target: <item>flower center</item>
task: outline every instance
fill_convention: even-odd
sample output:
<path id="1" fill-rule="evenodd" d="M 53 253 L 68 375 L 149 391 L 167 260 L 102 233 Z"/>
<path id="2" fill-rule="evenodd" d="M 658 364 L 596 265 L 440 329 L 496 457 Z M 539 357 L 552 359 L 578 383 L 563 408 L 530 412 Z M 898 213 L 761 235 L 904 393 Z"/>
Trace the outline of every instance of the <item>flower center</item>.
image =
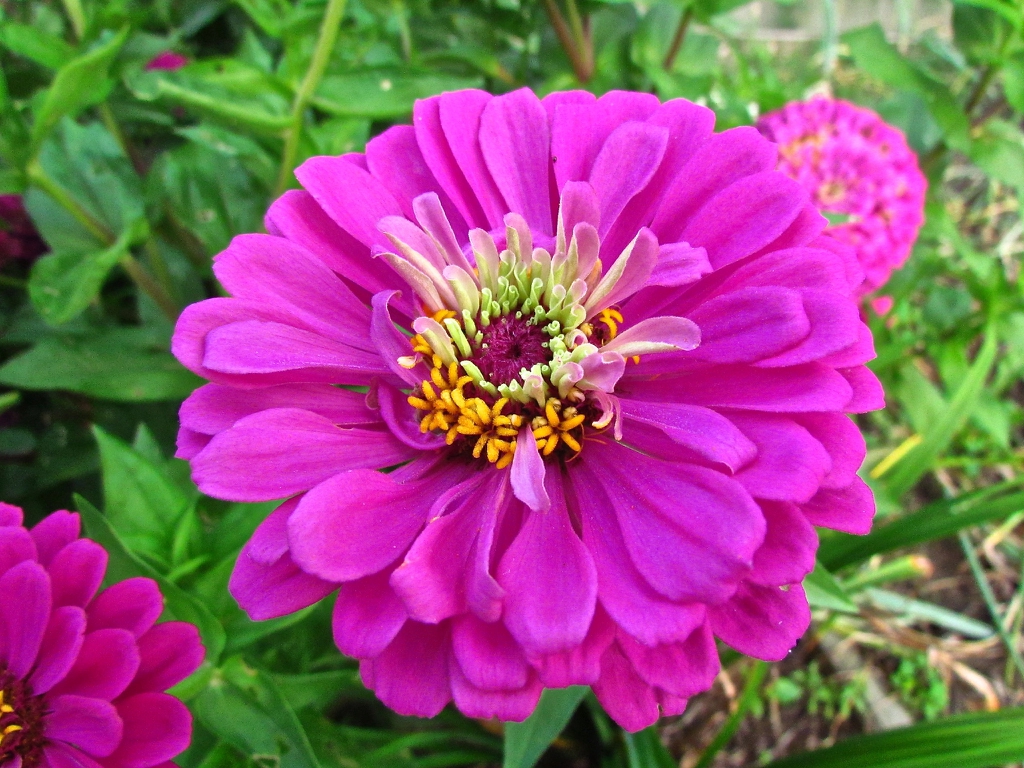
<path id="1" fill-rule="evenodd" d="M 44 738 L 43 734 L 42 721 L 46 711 L 43 696 L 34 696 L 24 681 L 17 679 L 4 668 L 0 666 L 0 765 L 15 756 L 20 756 L 23 768 L 32 768 L 41 762 Z"/>
<path id="2" fill-rule="evenodd" d="M 484 376 L 493 383 L 507 385 L 518 378 L 521 371 L 549 361 L 548 339 L 542 330 L 531 320 L 513 316 L 501 316 L 483 330 L 479 349 L 473 361 Z"/>

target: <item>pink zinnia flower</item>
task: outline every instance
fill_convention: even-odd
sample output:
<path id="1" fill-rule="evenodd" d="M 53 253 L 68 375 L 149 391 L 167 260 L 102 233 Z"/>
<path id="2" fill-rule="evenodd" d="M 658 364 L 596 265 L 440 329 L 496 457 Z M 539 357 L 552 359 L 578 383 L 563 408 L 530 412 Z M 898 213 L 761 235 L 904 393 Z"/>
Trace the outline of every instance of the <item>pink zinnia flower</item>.
<path id="1" fill-rule="evenodd" d="M 79 538 L 79 515 L 63 511 L 54 512 L 28 531 L 23 526 L 21 509 L 0 502 L 0 764 L 13 767 L 145 768 L 165 765 L 190 744 L 191 715 L 179 700 L 162 692 L 194 672 L 205 655 L 195 626 L 180 622 L 155 623 L 164 608 L 160 592 L 152 579 L 127 579 L 98 592 L 107 566 L 107 552 L 94 541 Z"/>
<path id="2" fill-rule="evenodd" d="M 23 198 L 19 195 L 0 195 L 0 266 L 8 259 L 32 259 L 46 252 L 48 248 L 37 231 L 24 207 Z"/>
<path id="3" fill-rule="evenodd" d="M 146 70 L 160 70 L 173 71 L 182 68 L 190 62 L 187 56 L 171 51 L 165 51 L 158 54 L 147 63 L 145 67 Z"/>
<path id="4" fill-rule="evenodd" d="M 478 90 L 449 93 L 416 103 L 413 126 L 394 127 L 368 143 L 366 153 L 310 159 L 295 172 L 305 190 L 287 192 L 268 211 L 266 235 L 241 235 L 215 259 L 214 272 L 233 298 L 214 298 L 184 310 L 172 346 L 184 365 L 210 380 L 182 406 L 178 455 L 191 460 L 195 481 L 209 495 L 241 501 L 288 499 L 261 525 L 241 554 L 229 586 L 241 605 L 257 620 L 291 613 L 341 588 L 334 610 L 334 636 L 341 651 L 360 659 L 364 682 L 398 712 L 432 717 L 450 700 L 470 716 L 520 720 L 532 712 L 542 688 L 588 683 L 615 719 L 632 730 L 683 709 L 687 697 L 710 686 L 719 668 L 714 637 L 761 659 L 782 659 L 809 624 L 809 610 L 799 582 L 813 568 L 817 525 L 865 533 L 873 512 L 871 493 L 855 474 L 865 452 L 861 434 L 844 414 L 882 407 L 882 389 L 864 364 L 874 352 L 853 297 L 862 275 L 855 258 L 820 233 L 826 224 L 801 186 L 775 170 L 776 148 L 750 127 L 713 134 L 713 112 L 689 102 L 635 93 L 555 93 L 542 100 L 526 89 L 495 98 Z"/>
<path id="5" fill-rule="evenodd" d="M 873 111 L 839 100 L 818 97 L 807 101 L 790 103 L 778 111 L 766 115 L 758 122 L 758 128 L 765 136 L 779 145 L 779 169 L 802 184 L 821 211 L 849 216 L 847 220 L 829 227 L 826 233 L 853 248 L 865 272 L 865 280 L 859 290 L 862 295 L 877 289 L 908 259 L 924 218 L 924 205 L 927 182 L 919 168 L 916 154 L 908 145 L 902 132 L 885 122 Z"/>

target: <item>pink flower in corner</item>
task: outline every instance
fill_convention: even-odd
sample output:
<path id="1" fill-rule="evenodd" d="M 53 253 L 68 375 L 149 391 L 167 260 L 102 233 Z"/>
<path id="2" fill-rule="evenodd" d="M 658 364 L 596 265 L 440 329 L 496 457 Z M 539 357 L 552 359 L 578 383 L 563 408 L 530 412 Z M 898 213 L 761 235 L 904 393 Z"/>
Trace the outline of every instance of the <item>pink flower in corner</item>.
<path id="1" fill-rule="evenodd" d="M 25 210 L 23 199 L 20 195 L 0 195 L 0 267 L 7 259 L 33 259 L 47 252 L 48 249 Z"/>
<path id="2" fill-rule="evenodd" d="M 164 51 L 157 55 L 146 64 L 145 70 L 160 70 L 173 71 L 182 68 L 190 62 L 187 56 L 171 51 Z"/>
<path id="3" fill-rule="evenodd" d="M 107 566 L 107 552 L 93 541 L 79 538 L 79 516 L 65 511 L 54 512 L 28 531 L 22 525 L 22 510 L 0 502 L 0 764 L 20 768 L 79 766 L 83 768 L 145 768 L 165 765 L 189 745 L 192 727 L 190 712 L 179 700 L 163 692 L 195 671 L 205 655 L 195 626 L 180 622 L 155 623 L 164 608 L 156 583 L 145 578 L 127 579 L 98 592 Z"/>
<path id="4" fill-rule="evenodd" d="M 238 501 L 287 499 L 257 530 L 236 563 L 230 590 L 254 619 L 265 619 L 299 610 L 341 588 L 334 609 L 334 637 L 341 651 L 360 659 L 364 682 L 398 712 L 432 717 L 451 700 L 470 716 L 520 720 L 531 713 L 544 686 L 591 685 L 614 719 L 633 731 L 684 707 L 687 697 L 710 686 L 718 670 L 715 637 L 758 658 L 782 659 L 805 630 L 811 617 L 799 582 L 814 566 L 815 524 L 863 534 L 870 526 L 874 500 L 856 473 L 864 454 L 863 439 L 845 414 L 882 407 L 882 389 L 865 366 L 874 349 L 853 297 L 863 276 L 855 259 L 820 232 L 826 224 L 800 185 L 775 170 L 776 149 L 751 127 L 712 134 L 713 112 L 692 103 L 636 93 L 556 93 L 542 99 L 524 89 L 502 96 L 464 90 L 417 102 L 413 126 L 396 126 L 369 142 L 365 154 L 312 158 L 295 172 L 304 189 L 285 193 L 267 213 L 268 235 L 241 235 L 215 259 L 214 272 L 231 295 L 187 307 L 176 328 L 172 349 L 185 366 L 210 380 L 182 406 L 178 448 L 204 493 Z"/>
<path id="5" fill-rule="evenodd" d="M 898 129 L 886 123 L 873 111 L 842 101 L 819 97 L 807 101 L 790 103 L 778 111 L 766 115 L 758 122 L 758 128 L 765 136 L 779 145 L 780 158 L 778 168 L 802 184 L 821 211 L 847 216 L 846 220 L 830 226 L 825 232 L 853 248 L 865 272 L 865 280 L 858 293 L 866 294 L 882 286 L 894 271 L 903 265 L 909 256 L 924 218 L 924 206 L 927 181 L 919 169 L 916 155 Z"/>

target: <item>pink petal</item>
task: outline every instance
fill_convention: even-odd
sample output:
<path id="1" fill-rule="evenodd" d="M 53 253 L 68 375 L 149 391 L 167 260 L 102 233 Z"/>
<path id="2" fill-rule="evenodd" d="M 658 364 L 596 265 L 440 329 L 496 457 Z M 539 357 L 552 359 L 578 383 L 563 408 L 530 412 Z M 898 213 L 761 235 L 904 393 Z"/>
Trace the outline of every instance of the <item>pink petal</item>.
<path id="1" fill-rule="evenodd" d="M 425 717 L 435 717 L 451 699 L 448 665 L 449 661 L 449 633 L 446 625 L 429 625 L 409 621 L 382 654 L 361 666 L 364 682 L 385 705 L 402 715 Z M 410 686 L 412 678 L 417 682 Z"/>
<path id="2" fill-rule="evenodd" d="M 831 460 L 821 443 L 814 439 L 807 430 L 788 417 L 765 414 L 733 413 L 728 416 L 757 447 L 757 457 L 734 476 L 756 498 L 802 502 L 806 502 L 815 494 L 831 468 Z"/>
<path id="3" fill-rule="evenodd" d="M 203 661 L 205 653 L 197 628 L 192 624 L 171 620 L 154 626 L 139 639 L 138 646 L 141 662 L 139 669 L 125 695 L 131 696 L 137 693 L 163 691 L 177 684 L 193 673 Z"/>
<path id="4" fill-rule="evenodd" d="M 122 768 L 149 768 L 175 757 L 187 748 L 191 740 L 192 718 L 186 706 L 177 699 L 164 693 L 146 692 L 119 701 L 117 707 L 120 715 L 124 722 L 124 736 L 118 748 L 111 757 L 111 763 Z"/>
<path id="5" fill-rule="evenodd" d="M 105 768 L 80 750 L 58 742 L 52 742 L 43 747 L 44 766 L 48 764 L 48 768 Z M 10 768 L 22 768 L 20 757 L 16 757 L 15 762 L 11 763 Z"/>
<path id="6" fill-rule="evenodd" d="M 406 369 L 398 363 L 399 357 L 406 357 L 412 354 L 410 339 L 396 327 L 391 317 L 388 303 L 400 292 L 394 291 L 377 293 L 372 300 L 373 308 L 370 335 L 377 351 L 391 371 L 406 383 L 415 387 L 430 376 L 425 366 L 419 363 L 414 369 Z"/>
<path id="7" fill-rule="evenodd" d="M 370 467 L 377 468 L 398 464 L 413 457 L 413 451 L 392 437 L 389 433 L 355 428 L 339 428 L 322 416 L 295 408 L 281 408 L 263 411 L 241 419 L 233 427 L 218 434 L 192 461 L 193 478 L 203 492 L 216 497 L 239 501 L 261 501 L 283 498 L 309 489 L 344 470 Z"/>
<path id="8" fill-rule="evenodd" d="M 258 621 L 281 617 L 303 609 L 321 600 L 337 588 L 337 584 L 323 580 L 300 570 L 287 552 L 271 564 L 262 563 L 249 556 L 247 548 L 243 548 L 236 562 L 228 584 L 229 592 L 252 619 Z"/>
<path id="9" fill-rule="evenodd" d="M 71 694 L 105 700 L 113 700 L 126 690 L 138 670 L 141 661 L 135 636 L 125 629 L 103 629 L 90 632 L 86 635 L 78 657 L 72 669 L 54 689 L 54 694 Z"/>
<path id="10" fill-rule="evenodd" d="M 67 674 L 77 658 L 83 642 L 86 624 L 86 616 L 82 608 L 75 606 L 67 606 L 54 610 L 50 616 L 46 631 L 43 637 L 37 661 L 28 683 L 36 695 L 45 694 Z"/>
<path id="11" fill-rule="evenodd" d="M 657 721 L 660 715 L 658 704 L 654 689 L 642 680 L 630 662 L 617 644 L 612 644 L 601 659 L 601 677 L 593 687 L 594 693 L 606 711 L 616 723 L 631 732 L 636 732 L 651 725 Z"/>
<path id="12" fill-rule="evenodd" d="M 107 628 L 119 628 L 128 630 L 138 638 L 151 628 L 163 610 L 163 599 L 155 580 L 139 577 L 116 583 L 100 593 L 87 608 L 89 632 Z"/>
<path id="13" fill-rule="evenodd" d="M 619 645 L 641 679 L 649 685 L 660 689 L 678 697 L 687 698 L 710 688 L 719 672 L 720 666 L 717 649 L 710 625 L 705 622 L 686 639 L 677 643 L 652 647 L 643 645 L 624 633 L 619 633 Z"/>
<path id="14" fill-rule="evenodd" d="M 885 395 L 881 384 L 876 375 L 866 366 L 859 366 L 850 368 L 839 369 L 838 373 L 844 377 L 852 389 L 852 395 L 842 408 L 838 409 L 851 413 L 863 413 L 883 409 L 885 405 Z"/>
<path id="15" fill-rule="evenodd" d="M 645 188 L 655 174 L 667 148 L 669 133 L 667 128 L 636 122 L 626 122 L 617 127 L 605 141 L 591 168 L 589 179 L 601 203 L 601 227 L 598 232 L 603 236 L 611 229 L 628 203 Z"/>
<path id="16" fill-rule="evenodd" d="M 818 539 L 817 534 L 799 507 L 789 502 L 764 502 L 760 503 L 767 525 L 765 541 L 755 554 L 751 581 L 766 586 L 779 586 L 801 582 L 814 568 Z"/>
<path id="17" fill-rule="evenodd" d="M 778 661 L 786 657 L 810 624 L 810 612 L 802 587 L 795 584 L 785 589 L 778 587 L 767 587 L 746 583 L 727 604 L 709 609 L 709 618 L 715 634 L 726 643 L 743 654 L 768 661 Z"/>
<path id="18" fill-rule="evenodd" d="M 588 633 L 581 644 L 568 651 L 531 658 L 530 662 L 536 671 L 539 679 L 545 687 L 559 688 L 571 685 L 593 685 L 600 676 L 600 660 L 607 648 L 615 639 L 616 627 L 605 611 L 598 604 Z"/>
<path id="19" fill-rule="evenodd" d="M 854 421 L 844 414 L 820 413 L 822 414 L 803 414 L 797 419 L 812 436 L 821 443 L 829 454 L 831 459 L 831 470 L 822 480 L 822 487 L 835 489 L 844 488 L 854 481 L 866 455 L 866 446 L 864 437 Z"/>
<path id="20" fill-rule="evenodd" d="M 694 282 L 713 271 L 704 248 L 694 248 L 685 243 L 667 243 L 660 246 L 657 260 L 646 285 L 653 286 L 680 287 Z"/>
<path id="21" fill-rule="evenodd" d="M 50 616 L 51 608 L 50 580 L 44 568 L 36 562 L 24 561 L 8 570 L 0 579 L 0 661 L 15 679 L 26 677 L 36 661 Z"/>
<path id="22" fill-rule="evenodd" d="M 408 616 L 405 607 L 388 582 L 392 572 L 386 570 L 343 585 L 334 607 L 332 624 L 334 641 L 343 654 L 357 658 L 372 658 L 380 655 L 396 636 L 404 625 Z"/>
<path id="23" fill-rule="evenodd" d="M 553 471 L 547 485 L 552 504 L 550 510 L 529 512 L 518 534 L 501 559 L 498 569 L 498 582 L 506 592 L 503 621 L 509 630 L 529 656 L 538 656 L 571 650 L 583 641 L 592 621 L 598 590 L 596 569 L 589 553 L 571 525 L 559 474 Z"/>
<path id="24" fill-rule="evenodd" d="M 875 509 L 875 502 L 871 490 L 861 478 L 854 478 L 848 486 L 841 488 L 823 488 L 808 502 L 800 506 L 809 521 L 814 525 L 862 536 L 870 531 Z"/>
<path id="25" fill-rule="evenodd" d="M 94 757 L 106 757 L 112 754 L 122 739 L 124 727 L 118 712 L 110 702 L 78 695 L 63 695 L 49 700 L 49 713 L 46 719 L 45 731 L 47 739 L 67 743 Z"/>
<path id="26" fill-rule="evenodd" d="M 513 690 L 521 688 L 529 682 L 530 668 L 521 648 L 501 622 L 486 623 L 470 615 L 464 615 L 452 621 L 452 646 L 455 660 L 471 685 L 489 691 Z"/>
<path id="27" fill-rule="evenodd" d="M 101 585 L 107 567 L 108 557 L 104 548 L 89 539 L 78 539 L 67 545 L 54 556 L 48 568 L 52 586 L 53 606 L 58 607 L 68 605 L 83 607 L 87 605 Z"/>
<path id="28" fill-rule="evenodd" d="M 517 448 L 514 455 L 510 471 L 511 486 L 515 495 L 532 509 L 539 511 L 546 511 L 552 503 L 545 488 L 545 463 L 537 448 L 537 444 L 531 429 L 521 429 L 517 438 Z"/>
<path id="29" fill-rule="evenodd" d="M 6 526 L 8 527 L 0 527 L 0 576 L 15 566 L 25 561 L 37 561 L 37 548 L 33 537 L 23 527 Z"/>
<path id="30" fill-rule="evenodd" d="M 857 305 L 845 295 L 813 290 L 806 290 L 801 293 L 804 310 L 810 321 L 810 333 L 798 344 L 771 359 L 761 361 L 761 365 L 776 367 L 799 364 L 825 358 L 855 344 L 858 340 L 863 325 Z"/>
<path id="31" fill-rule="evenodd" d="M 4 502 L 0 502 L 0 526 L 21 526 L 23 522 L 23 513 L 22 509 L 13 505 Z"/>
<path id="32" fill-rule="evenodd" d="M 78 514 L 61 510 L 49 514 L 33 527 L 30 531 L 38 552 L 38 561 L 47 568 L 55 554 L 80 536 L 81 522 Z"/>
<path id="33" fill-rule="evenodd" d="M 503 722 L 521 722 L 530 716 L 536 707 L 543 689 L 536 677 L 531 675 L 528 683 L 517 689 L 490 690 L 479 688 L 471 683 L 458 663 L 453 660 L 450 671 L 452 695 L 456 705 L 462 713 L 469 717 L 484 719 L 495 718 Z"/>

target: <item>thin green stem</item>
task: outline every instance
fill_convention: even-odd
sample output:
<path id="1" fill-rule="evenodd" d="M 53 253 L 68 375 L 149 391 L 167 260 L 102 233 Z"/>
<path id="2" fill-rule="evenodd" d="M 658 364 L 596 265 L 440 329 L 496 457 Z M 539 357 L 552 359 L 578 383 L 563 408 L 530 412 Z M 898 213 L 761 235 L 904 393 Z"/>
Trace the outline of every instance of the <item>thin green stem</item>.
<path id="1" fill-rule="evenodd" d="M 176 293 L 172 279 L 165 260 L 154 237 L 150 237 L 146 241 L 144 246 L 148 262 L 156 277 L 168 295 L 173 297 Z"/>
<path id="2" fill-rule="evenodd" d="M 74 33 L 77 40 L 81 40 L 86 30 L 86 21 L 84 11 L 81 0 L 63 0 L 63 4 L 66 12 L 71 22 Z"/>
<path id="3" fill-rule="evenodd" d="M 579 11 L 576 0 L 566 0 L 566 5 L 569 24 L 576 42 L 576 47 L 580 54 L 586 73 L 585 80 L 589 80 L 593 73 L 594 67 L 593 47 L 586 23 Z"/>
<path id="4" fill-rule="evenodd" d="M 0 274 L 0 285 L 20 289 L 27 289 L 27 282 L 24 280 L 9 276 Z"/>
<path id="5" fill-rule="evenodd" d="M 592 73 L 588 69 L 585 58 L 578 49 L 569 26 L 555 0 L 544 0 L 544 5 L 552 24 L 553 29 L 569 60 L 577 79 L 585 83 Z"/>
<path id="6" fill-rule="evenodd" d="M 990 84 L 997 73 L 999 68 L 994 63 L 988 65 L 983 72 L 982 75 L 968 99 L 965 105 L 965 111 L 969 117 L 973 111 L 981 101 Z"/>
<path id="7" fill-rule="evenodd" d="M 346 4 L 346 0 L 329 0 L 321 26 L 319 35 L 310 64 L 295 96 L 292 108 L 290 126 L 286 129 L 284 149 L 276 189 L 276 195 L 280 195 L 287 187 L 296 161 L 302 130 L 305 110 L 319 84 L 328 63 L 335 44 Z"/>
<path id="8" fill-rule="evenodd" d="M 760 694 L 761 687 L 770 665 L 765 662 L 759 661 L 754 664 L 749 673 L 735 710 L 707 748 L 694 768 L 707 768 L 712 764 L 717 753 L 728 744 L 743 721 L 747 712 Z"/>
<path id="9" fill-rule="evenodd" d="M 667 72 L 671 70 L 684 42 L 689 27 L 693 18 L 693 10 L 692 6 L 688 6 L 682 15 L 668 50 L 664 58 L 662 65 L 663 70 Z"/>
<path id="10" fill-rule="evenodd" d="M 103 224 L 94 217 L 60 185 L 49 177 L 37 161 L 31 161 L 26 169 L 29 180 L 53 198 L 87 230 L 106 247 L 112 245 L 116 239 L 115 235 Z"/>
<path id="11" fill-rule="evenodd" d="M 131 254 L 125 254 L 119 261 L 121 266 L 137 286 L 153 300 L 164 315 L 173 323 L 179 315 L 179 309 L 173 299 L 143 266 Z"/>
<path id="12" fill-rule="evenodd" d="M 998 635 L 1006 646 L 1009 657 L 1024 680 L 1024 659 L 1017 644 L 1017 639 L 1012 636 L 1005 626 L 1004 618 L 999 611 L 997 601 L 978 558 L 973 544 L 965 531 L 960 531 L 958 535 L 961 545 L 969 564 L 972 574 L 991 616 Z"/>

